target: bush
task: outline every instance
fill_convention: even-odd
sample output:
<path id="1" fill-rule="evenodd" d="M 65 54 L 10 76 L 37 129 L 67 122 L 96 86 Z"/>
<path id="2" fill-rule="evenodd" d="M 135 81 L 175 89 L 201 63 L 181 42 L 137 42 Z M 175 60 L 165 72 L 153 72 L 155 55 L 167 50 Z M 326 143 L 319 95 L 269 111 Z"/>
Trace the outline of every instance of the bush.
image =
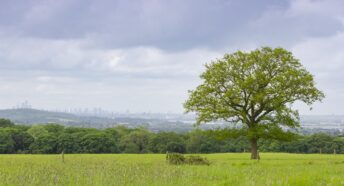
<path id="1" fill-rule="evenodd" d="M 184 164 L 185 162 L 185 158 L 182 154 L 178 153 L 167 153 L 166 156 L 166 160 L 167 160 L 169 164 L 179 165 L 180 164 Z"/>
<path id="2" fill-rule="evenodd" d="M 195 165 L 210 165 L 210 163 L 206 158 L 199 156 L 183 156 L 182 154 L 176 153 L 167 153 L 166 156 L 166 160 L 167 160 L 169 164 L 178 165 L 182 164 Z"/>
<path id="3" fill-rule="evenodd" d="M 194 165 L 210 165 L 210 163 L 206 158 L 199 156 L 186 156 L 185 161 L 187 164 Z"/>

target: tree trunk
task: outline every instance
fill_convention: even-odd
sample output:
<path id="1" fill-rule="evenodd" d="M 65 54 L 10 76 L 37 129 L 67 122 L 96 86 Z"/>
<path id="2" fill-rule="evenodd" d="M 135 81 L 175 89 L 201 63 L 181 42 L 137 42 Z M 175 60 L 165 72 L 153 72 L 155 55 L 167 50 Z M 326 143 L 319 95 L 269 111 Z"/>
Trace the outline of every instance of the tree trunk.
<path id="1" fill-rule="evenodd" d="M 258 139 L 254 138 L 250 140 L 251 144 L 251 159 L 260 159 L 258 152 L 257 140 Z"/>

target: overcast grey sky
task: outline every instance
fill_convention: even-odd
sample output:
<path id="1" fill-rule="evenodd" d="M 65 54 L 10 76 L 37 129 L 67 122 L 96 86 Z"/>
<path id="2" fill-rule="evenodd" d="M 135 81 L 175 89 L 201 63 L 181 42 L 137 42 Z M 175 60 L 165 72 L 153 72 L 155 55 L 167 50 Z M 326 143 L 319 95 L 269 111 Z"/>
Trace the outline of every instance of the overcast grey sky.
<path id="1" fill-rule="evenodd" d="M 187 99 L 187 90 L 192 89 L 200 82 L 199 75 L 204 69 L 203 64 L 237 50 L 250 50 L 262 46 L 283 47 L 292 51 L 315 77 L 318 87 L 324 91 L 327 97 L 321 104 L 315 104 L 311 112 L 303 105 L 297 105 L 301 114 L 344 114 L 344 0 L 186 0 L 24 0 L 0 0 L 0 108 L 9 108 L 28 99 L 34 107 L 50 109 L 102 107 L 112 111 L 153 112 L 183 112 L 182 103 Z"/>

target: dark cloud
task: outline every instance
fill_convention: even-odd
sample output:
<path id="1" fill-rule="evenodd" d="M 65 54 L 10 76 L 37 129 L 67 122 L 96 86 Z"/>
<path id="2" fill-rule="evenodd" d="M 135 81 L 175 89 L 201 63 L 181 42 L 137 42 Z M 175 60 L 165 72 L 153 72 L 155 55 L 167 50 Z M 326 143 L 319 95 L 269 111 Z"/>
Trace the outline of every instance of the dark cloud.
<path id="1" fill-rule="evenodd" d="M 25 1 L 27 2 L 13 1 L 4 1 L 1 7 L 2 17 L 1 21 L 2 25 L 11 29 L 26 37 L 31 37 L 60 39 L 81 38 L 90 37 L 98 44 L 116 48 L 121 47 L 143 46 L 147 45 L 167 49 L 183 49 L 197 47 L 217 47 L 230 44 L 227 42 L 239 41 L 238 36 L 243 33 L 252 33 L 247 24 L 258 18 L 267 10 L 272 7 L 279 8 L 286 8 L 287 2 L 278 0 L 256 1 L 196 0 L 177 0 L 171 1 L 149 0 L 135 0 L 131 1 L 123 0 L 106 0 L 100 1 L 84 0 L 38 1 L 40 0 Z"/>
<path id="2" fill-rule="evenodd" d="M 197 47 L 219 48 L 236 45 L 254 40 L 260 42 L 271 43 L 277 41 L 283 45 L 300 40 L 303 36 L 317 36 L 330 35 L 342 28 L 342 24 L 330 15 L 305 14 L 296 16 L 290 15 L 286 12 L 292 4 L 285 0 L 267 0 L 261 1 L 247 0 L 243 1 L 217 0 L 176 0 L 172 1 L 150 0 L 135 0 L 131 1 L 123 0 L 104 0 L 100 1 L 84 0 L 71 0 L 49 1 L 38 0 L 24 1 L 13 1 L 5 0 L 0 9 L 1 25 L 26 37 L 32 37 L 58 39 L 90 38 L 96 47 L 118 48 L 138 46 L 151 46 L 166 49 L 180 50 Z"/>

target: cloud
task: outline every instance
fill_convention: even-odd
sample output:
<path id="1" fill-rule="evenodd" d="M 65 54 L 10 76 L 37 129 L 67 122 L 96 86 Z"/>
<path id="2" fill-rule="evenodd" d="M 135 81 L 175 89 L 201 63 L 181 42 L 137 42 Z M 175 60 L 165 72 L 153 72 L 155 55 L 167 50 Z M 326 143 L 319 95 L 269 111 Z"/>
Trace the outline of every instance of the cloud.
<path id="1" fill-rule="evenodd" d="M 45 108 L 85 107 L 100 106 L 111 110 L 156 111 L 166 111 L 183 112 L 182 103 L 186 98 L 188 89 L 193 89 L 200 81 L 198 76 L 204 69 L 203 64 L 239 49 L 247 51 L 264 45 L 284 47 L 293 51 L 295 55 L 315 76 L 320 88 L 327 94 L 327 98 L 319 110 L 315 109 L 312 113 L 340 113 L 336 109 L 337 102 L 344 103 L 341 75 L 344 68 L 343 55 L 344 43 L 344 13 L 342 9 L 344 2 L 340 0 L 319 1 L 315 0 L 271 0 L 257 1 L 247 0 L 241 1 L 227 0 L 179 0 L 171 1 L 149 0 L 104 0 L 100 1 L 82 0 L 63 0 L 55 1 L 29 0 L 25 1 L 3 0 L 0 7 L 0 96 L 7 99 L 0 99 L 1 107 L 5 108 L 24 100 L 29 100 L 35 106 Z M 305 108 L 300 107 L 303 112 L 308 113 Z"/>
<path id="2" fill-rule="evenodd" d="M 344 103 L 344 82 L 342 81 L 344 78 L 343 69 L 344 71 L 344 32 L 340 32 L 335 35 L 327 37 L 319 38 L 309 38 L 293 47 L 292 50 L 294 54 L 306 67 L 311 73 L 315 75 L 315 80 L 320 89 L 323 90 L 326 95 L 325 101 L 321 104 L 317 104 L 314 111 L 307 113 L 342 113 L 338 108 L 338 103 Z"/>
<path id="3" fill-rule="evenodd" d="M 64 40 L 68 39 L 72 40 L 85 39 L 89 40 L 89 47 L 113 49 L 114 48 L 129 48 L 141 46 L 148 46 L 165 50 L 188 50 L 194 48 L 209 48 L 213 50 L 220 50 L 227 47 L 244 48 L 248 43 L 290 46 L 300 41 L 304 37 L 311 36 L 315 37 L 328 36 L 343 28 L 341 21 L 337 16 L 343 14 L 341 8 L 344 4 L 339 0 L 322 1 L 304 0 L 281 1 L 265 0 L 260 2 L 248 0 L 241 1 L 207 0 L 168 1 L 150 0 L 135 0 L 131 1 L 119 0 L 114 1 L 110 0 L 96 1 L 85 0 L 37 1 L 30 0 L 23 3 L 12 1 L 5 1 L 0 8 L 0 18 L 0 27 L 9 34 L 18 35 L 22 37 Z"/>
<path id="4" fill-rule="evenodd" d="M 0 97 L 7 97 L 1 101 L 2 108 L 10 107 L 24 100 L 29 100 L 34 106 L 48 109 L 72 107 L 72 108 L 98 106 L 111 110 L 122 111 L 129 109 L 133 111 L 182 111 L 182 103 L 186 98 L 187 90 L 193 88 L 198 81 L 198 76 L 203 69 L 203 64 L 223 55 L 222 53 L 200 48 L 183 51 L 167 51 L 152 47 L 137 47 L 117 49 L 100 49 L 87 47 L 87 40 L 66 40 L 8 37 L 10 38 L 1 38 L 0 51 L 0 83 L 3 87 L 0 91 Z"/>
<path id="5" fill-rule="evenodd" d="M 55 39 L 69 39 L 90 38 L 97 47 L 116 48 L 143 46 L 150 46 L 167 50 L 182 50 L 192 48 L 203 48 L 207 47 L 218 48 L 226 46 L 230 43 L 240 44 L 241 39 L 238 37 L 243 31 L 248 35 L 247 24 L 263 14 L 265 10 L 272 6 L 281 7 L 286 4 L 285 1 L 279 1 L 267 0 L 263 3 L 248 0 L 237 2 L 238 1 L 208 0 L 189 0 L 185 1 L 179 0 L 174 1 L 146 0 L 135 0 L 131 1 L 121 0 L 86 1 L 76 0 L 62 1 L 28 1 L 24 3 L 19 3 L 15 1 L 7 1 L 0 8 L 0 12 L 4 12 L 0 24 L 10 32 L 26 37 L 31 37 Z"/>
<path id="6" fill-rule="evenodd" d="M 142 77 L 173 78 L 193 76 L 202 68 L 202 64 L 208 62 L 216 57 L 220 57 L 221 53 L 212 51 L 207 49 L 198 48 L 182 51 L 167 52 L 161 49 L 147 46 L 143 47 L 139 46 L 130 48 L 100 49 L 86 47 L 87 40 L 58 40 L 30 38 L 0 38 L 2 41 L 0 44 L 0 66 L 2 70 L 10 70 L 31 72 L 35 71 L 44 73 L 63 74 L 74 76 L 82 76 L 84 73 L 92 77 L 92 74 L 104 76 L 115 76 Z"/>
<path id="7" fill-rule="evenodd" d="M 344 5 L 344 1 L 325 1 L 303 0 L 291 0 L 288 6 L 282 7 L 277 7 L 273 6 L 253 22 L 249 23 L 251 33 L 248 39 L 259 45 L 267 45 L 287 47 L 291 47 L 301 42 L 306 38 L 311 37 L 326 37 L 331 36 L 344 29 L 341 19 L 344 15 L 342 8 Z"/>

